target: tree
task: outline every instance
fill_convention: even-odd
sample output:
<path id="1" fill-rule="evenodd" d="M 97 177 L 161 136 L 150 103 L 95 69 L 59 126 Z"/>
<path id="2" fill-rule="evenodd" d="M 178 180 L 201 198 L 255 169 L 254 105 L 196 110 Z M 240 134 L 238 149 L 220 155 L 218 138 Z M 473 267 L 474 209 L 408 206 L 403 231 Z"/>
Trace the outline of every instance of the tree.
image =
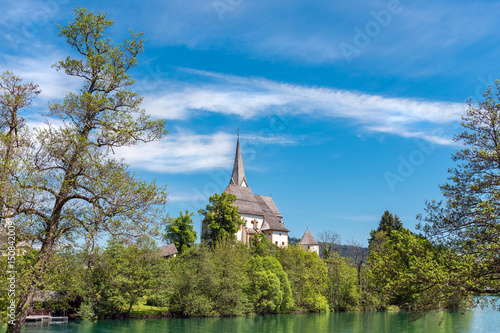
<path id="1" fill-rule="evenodd" d="M 16 153 L 20 147 L 26 145 L 26 141 L 22 138 L 21 131 L 23 131 L 25 122 L 24 118 L 19 115 L 19 111 L 30 106 L 33 100 L 41 91 L 36 84 L 30 83 L 22 83 L 22 79 L 9 71 L 5 71 L 0 77 L 0 221 L 4 218 L 12 217 L 12 208 L 8 211 L 4 209 L 11 205 L 11 196 L 14 195 L 15 190 L 12 184 L 12 179 L 9 177 L 17 167 L 15 164 L 18 160 Z"/>
<path id="2" fill-rule="evenodd" d="M 443 246 L 435 246 L 423 236 L 414 234 L 405 228 L 392 231 L 391 236 L 384 244 L 381 251 L 372 251 L 368 260 L 369 272 L 369 289 L 389 304 L 413 310 L 413 314 L 417 317 L 432 309 L 447 309 L 471 306 L 473 295 L 469 289 L 474 286 L 474 282 L 469 280 L 469 276 L 474 268 L 475 264 L 468 257 L 464 257 Z"/>
<path id="3" fill-rule="evenodd" d="M 145 238 L 140 240 L 136 243 L 127 244 L 126 240 L 115 237 L 108 241 L 108 244 L 97 265 L 93 270 L 94 277 L 93 281 L 95 284 L 97 295 L 96 304 L 100 314 L 107 316 L 116 317 L 124 313 L 128 315 L 133 307 L 139 299 L 146 295 L 147 291 L 154 287 L 155 283 L 155 278 L 154 273 L 157 265 L 160 265 L 165 259 L 158 256 L 156 252 L 157 247 L 154 242 Z"/>
<path id="4" fill-rule="evenodd" d="M 166 201 L 165 189 L 137 179 L 129 173 L 125 164 L 110 155 L 114 148 L 157 140 L 165 133 L 163 120 L 151 120 L 140 106 L 142 98 L 128 88 L 135 82 L 127 72 L 137 64 L 137 57 L 143 50 L 144 41 L 139 34 L 130 31 L 130 38 L 117 45 L 113 44 L 107 29 L 114 24 L 102 13 L 95 14 L 79 7 L 75 12 L 76 19 L 60 29 L 60 34 L 81 58 L 68 57 L 53 66 L 58 70 L 64 70 L 66 74 L 81 78 L 84 84 L 78 93 L 68 93 L 63 101 L 49 105 L 49 116 L 62 120 L 64 124 L 59 127 L 50 126 L 44 129 L 38 129 L 31 145 L 17 158 L 20 168 L 10 170 L 8 178 L 16 192 L 6 204 L 16 220 L 17 233 L 20 238 L 35 240 L 42 247 L 28 279 L 30 287 L 19 297 L 16 307 L 17 319 L 14 325 L 9 325 L 8 332 L 20 332 L 37 286 L 41 281 L 50 257 L 57 245 L 64 241 L 71 241 L 75 237 L 94 238 L 104 232 L 119 235 L 135 236 L 146 232 L 157 233 L 157 222 L 163 221 L 163 205 Z"/>
<path id="5" fill-rule="evenodd" d="M 305 309 L 310 312 L 329 312 L 328 303 L 325 297 L 323 296 L 327 288 L 327 269 L 324 263 L 316 253 L 303 250 L 299 245 L 278 249 L 275 253 L 276 258 L 279 260 L 288 278 L 292 292 L 295 308 L 300 311 Z"/>
<path id="6" fill-rule="evenodd" d="M 202 238 L 207 241 L 216 241 L 223 238 L 235 238 L 235 235 L 240 228 L 245 222 L 238 213 L 238 207 L 231 205 L 236 199 L 235 195 L 224 192 L 220 195 L 216 193 L 209 198 L 209 203 L 205 209 L 200 209 L 199 214 L 203 216 L 202 223 L 204 227 L 204 231 L 202 233 Z"/>
<path id="7" fill-rule="evenodd" d="M 211 252 L 214 264 L 216 280 L 216 286 L 213 297 L 214 310 L 221 315 L 242 315 L 252 311 L 252 305 L 247 294 L 245 292 L 249 284 L 248 272 L 249 258 L 249 249 L 246 245 L 231 239 L 225 239 L 216 243 Z"/>
<path id="8" fill-rule="evenodd" d="M 343 258 L 336 253 L 332 253 L 325 263 L 328 270 L 328 286 L 325 294 L 332 310 L 337 311 L 341 311 L 356 310 L 358 306 L 359 297 L 357 271 L 354 267 L 350 267 Z"/>
<path id="9" fill-rule="evenodd" d="M 349 258 L 351 258 L 355 267 L 357 271 L 358 281 L 358 285 L 361 285 L 361 273 L 363 265 L 365 262 L 367 255 L 365 248 L 363 248 L 359 242 L 357 242 L 353 237 L 348 243 L 348 248 Z"/>
<path id="10" fill-rule="evenodd" d="M 340 247 L 340 236 L 335 232 L 331 230 L 327 230 L 329 231 L 324 231 L 319 234 L 318 234 L 317 238 L 320 244 L 322 244 L 323 248 L 323 258 L 328 259 L 333 252 L 338 252 L 338 251 Z"/>
<path id="11" fill-rule="evenodd" d="M 483 93 L 483 99 L 478 100 L 478 106 L 472 105 L 472 100 L 468 100 L 468 109 L 462 117 L 462 125 L 465 129 L 461 134 L 455 135 L 454 140 L 463 144 L 464 148 L 453 154 L 452 159 L 458 164 L 449 170 L 450 175 L 449 182 L 439 187 L 446 200 L 445 203 L 432 200 L 427 202 L 425 217 L 420 216 L 422 223 L 421 227 L 429 239 L 450 249 L 452 253 L 457 254 L 473 263 L 474 268 L 463 272 L 474 284 L 468 286 L 469 290 L 481 293 L 487 289 L 494 293 L 500 292 L 499 281 L 500 275 L 500 188 L 500 83 L 498 80 Z"/>
<path id="12" fill-rule="evenodd" d="M 267 313 L 283 313 L 293 309 L 293 301 L 291 288 L 287 276 L 278 260 L 272 257 L 261 257 L 257 256 L 250 259 L 250 272 L 251 288 L 250 293 L 254 303 L 256 313 L 266 314 Z"/>
<path id="13" fill-rule="evenodd" d="M 205 243 L 198 246 L 194 246 L 190 248 L 181 255 L 172 259 L 172 269 L 173 273 L 176 277 L 174 291 L 170 301 L 171 306 L 170 311 L 185 316 L 208 316 L 216 314 L 215 311 L 214 296 L 217 291 L 217 287 L 218 281 L 215 264 L 208 247 Z"/>
<path id="14" fill-rule="evenodd" d="M 379 224 L 377 229 L 370 232 L 369 246 L 370 248 L 372 243 L 376 238 L 380 242 L 381 235 L 385 235 L 390 236 L 392 230 L 397 230 L 402 227 L 402 223 L 397 215 L 392 215 L 387 209 L 380 219 Z"/>
<path id="15" fill-rule="evenodd" d="M 194 229 L 194 225 L 191 217 L 195 214 L 194 213 L 190 213 L 187 209 L 184 215 L 181 210 L 179 217 L 172 219 L 166 227 L 166 232 L 165 237 L 169 242 L 174 243 L 177 249 L 180 253 L 194 244 L 196 240 L 197 234 Z"/>

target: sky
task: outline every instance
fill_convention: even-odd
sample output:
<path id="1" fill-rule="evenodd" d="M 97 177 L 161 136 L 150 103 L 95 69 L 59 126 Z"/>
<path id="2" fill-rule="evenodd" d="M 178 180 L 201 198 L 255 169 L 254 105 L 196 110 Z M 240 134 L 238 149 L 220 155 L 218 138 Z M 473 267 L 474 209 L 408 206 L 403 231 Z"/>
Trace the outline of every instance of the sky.
<path id="1" fill-rule="evenodd" d="M 439 185 L 447 181 L 448 169 L 454 166 L 450 155 L 462 147 L 452 137 L 461 132 L 460 115 L 467 110 L 467 99 L 477 100 L 490 83 L 499 77 L 499 1 L 339 1 L 183 0 L 155 1 L 4 0 L 0 4 L 0 71 L 10 70 L 27 80 L 39 84 L 42 92 L 27 115 L 29 126 L 42 126 L 48 102 L 60 101 L 67 92 L 79 90 L 82 82 L 53 69 L 51 65 L 75 53 L 58 34 L 58 27 L 74 19 L 73 9 L 79 6 L 104 12 L 116 22 L 110 32 L 117 41 L 126 37 L 129 29 L 143 32 L 147 41 L 137 66 L 131 72 L 136 81 L 134 88 L 144 99 L 143 106 L 155 119 L 164 119 L 169 132 L 162 141 L 115 150 L 116 157 L 124 159 L 138 176 L 167 186 L 169 197 L 167 212 L 173 218 L 186 209 L 195 212 L 207 205 L 210 195 L 224 191 L 229 183 L 239 128 L 247 182 L 254 193 L 272 196 L 291 235 L 300 238 L 308 227 L 314 236 L 330 229 L 339 234 L 343 243 L 354 241 L 366 246 L 370 230 L 375 229 L 385 209 L 398 215 L 406 227 L 414 231 L 418 214 L 425 214 L 425 200 L 442 200 Z M 196 228 L 200 232 L 200 215 L 194 217 Z"/>

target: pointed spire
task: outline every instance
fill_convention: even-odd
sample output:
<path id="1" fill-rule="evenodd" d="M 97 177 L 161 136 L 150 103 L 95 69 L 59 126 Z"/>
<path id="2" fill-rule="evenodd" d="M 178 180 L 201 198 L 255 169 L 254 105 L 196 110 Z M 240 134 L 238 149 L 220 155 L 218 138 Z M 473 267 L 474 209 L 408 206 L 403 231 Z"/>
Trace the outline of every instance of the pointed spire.
<path id="1" fill-rule="evenodd" d="M 238 130 L 238 134 L 236 150 L 235 159 L 230 184 L 235 185 L 246 187 L 248 187 L 245 175 L 244 169 L 241 152 L 239 140 L 239 128 Z"/>

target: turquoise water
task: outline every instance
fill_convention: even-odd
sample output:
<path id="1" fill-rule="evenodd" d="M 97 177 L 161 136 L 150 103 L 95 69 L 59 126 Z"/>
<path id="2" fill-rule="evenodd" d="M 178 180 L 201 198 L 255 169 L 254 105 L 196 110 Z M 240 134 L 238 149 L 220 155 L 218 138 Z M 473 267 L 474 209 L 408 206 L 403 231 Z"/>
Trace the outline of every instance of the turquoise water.
<path id="1" fill-rule="evenodd" d="M 79 333 L 96 332 L 101 333 L 122 332 L 147 333 L 154 332 L 165 333 L 169 332 L 184 333 L 236 333 L 259 332 L 287 333 L 292 332 L 310 332 L 314 333 L 331 332 L 339 332 L 343 333 L 354 332 L 378 333 L 387 332 L 463 333 L 467 332 L 482 333 L 500 332 L 500 312 L 488 308 L 484 309 L 468 310 L 462 313 L 456 312 L 444 312 L 430 314 L 416 321 L 410 321 L 404 312 L 366 312 L 344 313 L 310 314 L 216 318 L 164 319 L 132 320 L 106 320 L 94 322 L 72 322 L 65 324 L 46 326 L 31 326 L 26 328 L 24 332 L 56 332 Z"/>

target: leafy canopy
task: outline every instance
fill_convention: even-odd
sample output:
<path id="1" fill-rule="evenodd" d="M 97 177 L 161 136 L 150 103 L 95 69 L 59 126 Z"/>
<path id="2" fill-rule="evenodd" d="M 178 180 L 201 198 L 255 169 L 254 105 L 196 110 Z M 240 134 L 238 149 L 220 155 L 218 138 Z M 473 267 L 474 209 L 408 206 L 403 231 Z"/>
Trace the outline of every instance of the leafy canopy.
<path id="1" fill-rule="evenodd" d="M 205 240 L 209 240 L 216 241 L 223 238 L 235 238 L 236 233 L 245 222 L 238 213 L 238 207 L 231 205 L 236 199 L 235 195 L 224 192 L 220 195 L 216 193 L 209 198 L 209 203 L 205 209 L 200 209 L 199 214 L 203 216 L 202 222 L 205 226 L 205 230 L 201 237 Z"/>
<path id="2" fill-rule="evenodd" d="M 178 251 L 181 252 L 190 247 L 194 245 L 197 236 L 192 219 L 194 213 L 190 213 L 187 209 L 184 215 L 182 211 L 180 212 L 180 216 L 172 219 L 166 227 L 165 237 L 169 242 L 174 243 Z"/>
<path id="3" fill-rule="evenodd" d="M 446 202 L 427 201 L 426 216 L 420 218 L 424 223 L 421 227 L 430 239 L 436 243 L 441 244 L 473 263 L 473 268 L 464 273 L 470 280 L 475 282 L 474 286 L 469 285 L 467 289 L 482 293 L 486 288 L 493 292 L 500 291 L 498 282 L 500 271 L 500 114 L 500 83 L 498 80 L 483 93 L 483 99 L 478 101 L 477 106 L 472 104 L 472 100 L 468 100 L 468 110 L 462 117 L 463 132 L 455 136 L 455 141 L 462 143 L 465 147 L 451 156 L 457 165 L 449 170 L 450 174 L 449 181 L 440 187 Z"/>
<path id="4" fill-rule="evenodd" d="M 28 309 L 36 289 L 42 279 L 51 255 L 62 241 L 72 242 L 77 236 L 91 241 L 103 233 L 133 237 L 146 233 L 157 234 L 160 221 L 164 221 L 162 206 L 166 203 L 166 193 L 164 188 L 140 180 L 127 170 L 127 165 L 111 156 L 114 148 L 158 140 L 165 134 L 164 121 L 151 119 L 141 107 L 142 98 L 130 88 L 134 82 L 128 71 L 137 65 L 137 56 L 143 52 L 144 39 L 141 34 L 130 31 L 130 37 L 117 44 L 113 43 L 109 29 L 114 22 L 106 18 L 106 14 L 90 12 L 83 8 L 76 8 L 74 21 L 60 27 L 60 34 L 73 49 L 78 57 L 69 57 L 53 65 L 56 69 L 82 79 L 83 83 L 79 92 L 69 92 L 63 100 L 49 105 L 48 126 L 29 132 L 16 149 L 16 153 L 9 162 L 9 140 L 1 140 L 0 161 L 4 169 L 1 186 L 8 189 L 2 199 L 5 209 L 15 221 L 18 239 L 39 243 L 41 249 L 30 273 L 24 277 L 29 287 L 19 296 L 16 311 L 19 320 L 8 328 L 8 332 L 20 332 Z M 37 89 L 29 86 L 23 102 L 26 106 Z M 10 93 L 6 99 L 16 100 L 16 94 Z M 49 125 L 53 118 L 60 126 Z"/>
<path id="5" fill-rule="evenodd" d="M 382 216 L 379 222 L 377 229 L 370 232 L 369 246 L 371 247 L 372 242 L 384 236 L 390 237 L 392 230 L 398 230 L 402 227 L 402 223 L 397 215 L 392 215 L 387 209 Z"/>

